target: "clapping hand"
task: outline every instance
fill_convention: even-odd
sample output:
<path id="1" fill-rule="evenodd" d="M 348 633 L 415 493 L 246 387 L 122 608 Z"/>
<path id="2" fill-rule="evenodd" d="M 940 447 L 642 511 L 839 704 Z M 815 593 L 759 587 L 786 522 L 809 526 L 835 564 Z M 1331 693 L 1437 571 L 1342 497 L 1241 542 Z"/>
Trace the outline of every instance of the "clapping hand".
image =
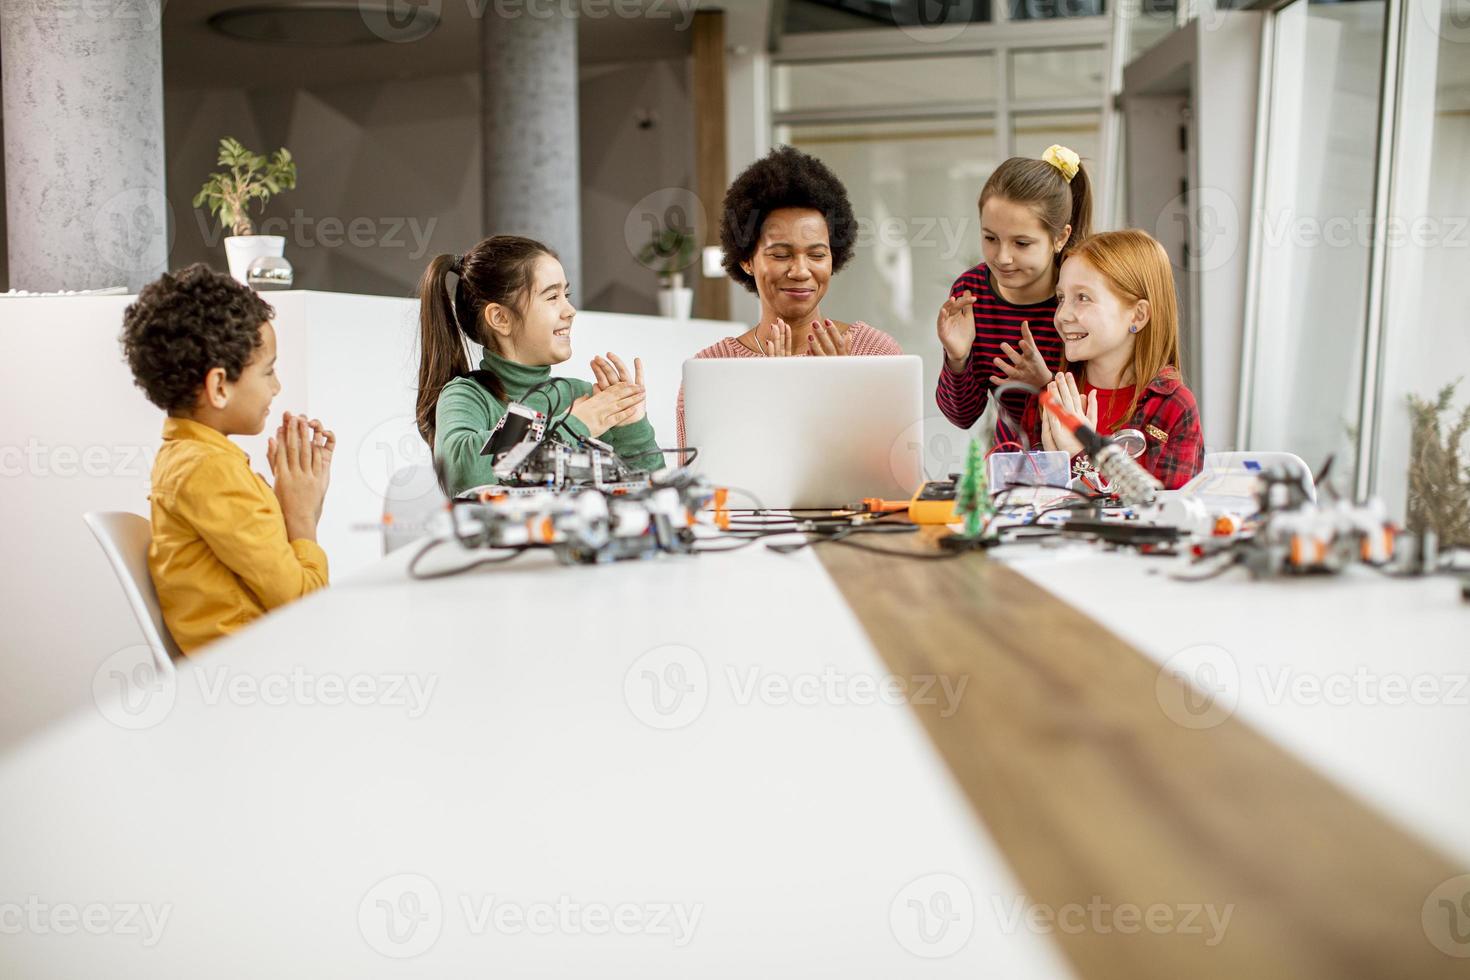
<path id="1" fill-rule="evenodd" d="M 594 387 L 594 393 L 600 393 L 620 384 L 631 384 L 641 391 L 644 389 L 644 374 L 641 358 L 634 358 L 634 370 L 630 372 L 624 363 L 615 354 L 608 352 L 605 358 L 601 356 L 595 357 L 591 362 L 591 368 L 597 381 Z M 617 424 L 625 424 L 641 420 L 646 414 L 646 398 L 637 404 L 637 411 L 624 422 Z"/>
<path id="2" fill-rule="evenodd" d="M 1097 429 L 1098 412 L 1096 390 L 1089 391 L 1085 398 L 1081 395 L 1072 374 L 1058 372 L 1045 388 L 1062 408 L 1086 419 L 1090 427 Z M 1050 451 L 1060 450 L 1067 452 L 1069 456 L 1075 456 L 1083 451 L 1083 445 L 1054 413 L 1043 409 L 1042 432 L 1043 449 Z"/>

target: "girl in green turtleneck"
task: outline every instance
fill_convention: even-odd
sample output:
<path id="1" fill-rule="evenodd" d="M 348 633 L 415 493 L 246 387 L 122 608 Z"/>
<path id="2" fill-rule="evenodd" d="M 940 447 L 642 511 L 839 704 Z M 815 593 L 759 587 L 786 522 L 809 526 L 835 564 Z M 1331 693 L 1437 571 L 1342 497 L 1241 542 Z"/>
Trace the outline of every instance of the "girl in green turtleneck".
<path id="1" fill-rule="evenodd" d="M 490 457 L 478 453 L 510 402 L 529 398 L 529 407 L 546 412 L 551 423 L 560 417 L 574 434 L 605 440 L 634 467 L 651 471 L 665 465 L 647 417 L 642 365 L 637 358 L 631 373 L 616 355 L 593 358 L 592 368 L 597 384 L 569 378 L 551 378 L 550 367 L 571 358 L 570 336 L 574 310 L 563 268 L 554 253 L 539 242 L 515 236 L 497 236 L 483 240 L 463 256 L 441 255 L 433 259 L 420 284 L 421 357 L 416 414 L 419 431 L 430 445 L 450 495 L 497 481 Z M 480 371 L 471 377 L 465 339 L 485 348 Z M 451 295 L 449 276 L 457 279 Z"/>

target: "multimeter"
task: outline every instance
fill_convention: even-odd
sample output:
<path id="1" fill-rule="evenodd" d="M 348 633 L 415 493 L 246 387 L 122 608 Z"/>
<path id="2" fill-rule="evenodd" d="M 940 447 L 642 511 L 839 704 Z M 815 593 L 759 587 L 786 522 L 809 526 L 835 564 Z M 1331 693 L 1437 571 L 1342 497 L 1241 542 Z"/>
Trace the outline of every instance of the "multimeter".
<path id="1" fill-rule="evenodd" d="M 924 482 L 918 488 L 909 503 L 908 516 L 913 523 L 923 525 L 941 525 L 959 523 L 964 520 L 955 510 L 955 500 L 958 475 L 956 474 L 945 480 Z"/>

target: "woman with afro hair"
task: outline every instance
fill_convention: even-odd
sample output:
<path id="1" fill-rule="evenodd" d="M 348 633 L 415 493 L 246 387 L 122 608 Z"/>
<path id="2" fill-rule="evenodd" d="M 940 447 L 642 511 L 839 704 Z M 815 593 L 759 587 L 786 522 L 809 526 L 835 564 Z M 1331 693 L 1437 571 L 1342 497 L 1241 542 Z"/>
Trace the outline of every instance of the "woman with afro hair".
<path id="1" fill-rule="evenodd" d="M 822 161 L 788 146 L 780 146 L 745 169 L 729 187 L 722 206 L 721 239 L 726 274 L 760 298 L 760 322 L 740 336 L 728 337 L 694 355 L 699 358 L 874 355 L 895 355 L 903 353 L 893 337 L 861 321 L 847 323 L 823 317 L 820 308 L 831 278 L 852 256 L 857 223 L 843 184 Z M 684 397 L 681 387 L 677 409 L 679 446 L 685 446 Z"/>

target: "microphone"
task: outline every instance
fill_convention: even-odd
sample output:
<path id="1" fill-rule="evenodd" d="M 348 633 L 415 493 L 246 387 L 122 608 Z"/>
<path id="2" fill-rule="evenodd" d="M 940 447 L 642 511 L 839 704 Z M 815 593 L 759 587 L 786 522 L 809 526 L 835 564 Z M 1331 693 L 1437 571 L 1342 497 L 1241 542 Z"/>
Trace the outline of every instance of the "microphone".
<path id="1" fill-rule="evenodd" d="M 1116 496 L 1126 505 L 1141 506 L 1153 503 L 1163 484 L 1134 460 L 1114 441 L 1099 434 L 1081 417 L 1063 408 L 1049 391 L 1043 390 L 1039 397 L 1043 407 L 1062 422 L 1080 441 L 1096 467 L 1112 484 Z"/>

